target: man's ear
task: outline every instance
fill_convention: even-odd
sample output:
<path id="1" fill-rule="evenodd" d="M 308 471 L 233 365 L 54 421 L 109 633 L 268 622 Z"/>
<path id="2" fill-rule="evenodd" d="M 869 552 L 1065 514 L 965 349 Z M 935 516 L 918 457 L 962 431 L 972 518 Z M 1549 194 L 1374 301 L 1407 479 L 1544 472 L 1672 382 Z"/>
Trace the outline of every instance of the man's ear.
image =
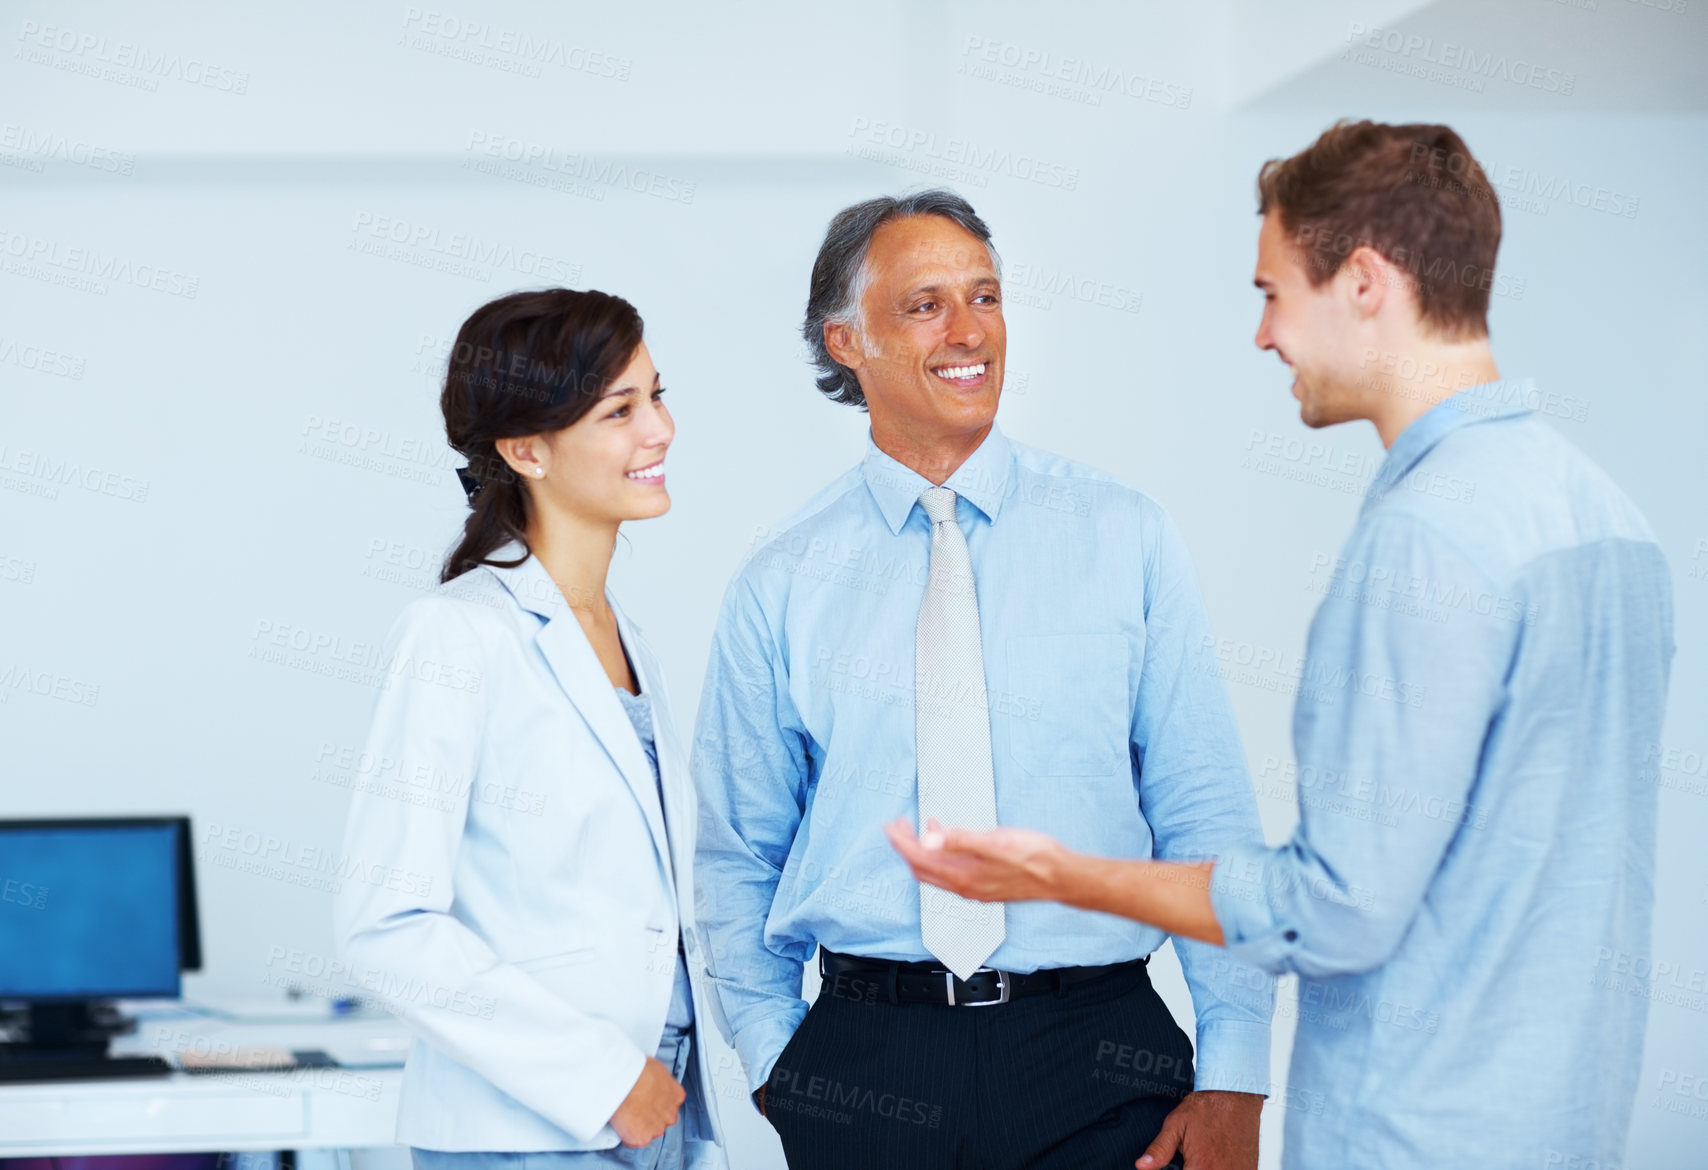
<path id="1" fill-rule="evenodd" d="M 1362 244 L 1347 258 L 1340 275 L 1346 282 L 1346 292 L 1351 306 L 1360 317 L 1369 318 L 1380 312 L 1388 296 L 1394 294 L 1405 295 L 1402 291 L 1409 277 L 1374 248 Z"/>
<path id="2" fill-rule="evenodd" d="M 840 364 L 858 372 L 864 356 L 857 334 L 853 326 L 845 322 L 826 322 L 823 326 L 823 335 L 826 347 L 832 358 Z"/>

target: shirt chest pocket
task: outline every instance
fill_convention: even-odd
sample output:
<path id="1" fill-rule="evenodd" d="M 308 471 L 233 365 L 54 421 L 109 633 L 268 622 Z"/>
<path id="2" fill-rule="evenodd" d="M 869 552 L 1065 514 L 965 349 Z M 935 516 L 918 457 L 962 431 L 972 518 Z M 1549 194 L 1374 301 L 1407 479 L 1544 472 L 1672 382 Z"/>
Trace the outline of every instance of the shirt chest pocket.
<path id="1" fill-rule="evenodd" d="M 1006 692 L 991 696 L 992 712 L 1007 729 L 1009 755 L 1028 773 L 1035 776 L 1130 776 L 1129 734 L 1132 712 L 1128 697 L 1129 646 L 1125 635 L 1096 633 L 1010 637 L 1006 645 Z"/>

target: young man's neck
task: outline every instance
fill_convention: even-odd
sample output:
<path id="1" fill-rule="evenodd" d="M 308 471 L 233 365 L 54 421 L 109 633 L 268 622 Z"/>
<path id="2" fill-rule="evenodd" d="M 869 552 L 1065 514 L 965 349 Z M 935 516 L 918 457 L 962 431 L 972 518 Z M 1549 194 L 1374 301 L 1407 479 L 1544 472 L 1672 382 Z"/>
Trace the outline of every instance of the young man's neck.
<path id="1" fill-rule="evenodd" d="M 1470 387 L 1498 380 L 1500 376 L 1486 336 L 1456 341 L 1432 336 L 1414 336 L 1388 349 L 1379 351 L 1362 378 L 1368 417 L 1375 425 L 1384 447 L 1388 449 L 1408 426 L 1441 402 Z"/>

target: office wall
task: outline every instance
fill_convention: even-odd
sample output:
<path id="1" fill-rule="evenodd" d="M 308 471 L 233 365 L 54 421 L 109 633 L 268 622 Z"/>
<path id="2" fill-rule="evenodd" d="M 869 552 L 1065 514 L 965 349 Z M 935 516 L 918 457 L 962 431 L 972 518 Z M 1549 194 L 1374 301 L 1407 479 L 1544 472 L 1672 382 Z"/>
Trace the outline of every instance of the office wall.
<path id="1" fill-rule="evenodd" d="M 1708 1108 L 1685 1087 L 1708 1075 L 1708 724 L 1708 469 L 1701 193 L 1708 178 L 1708 102 L 1687 68 L 1708 44 L 1704 7 L 1662 3 L 1357 4 L 1024 6 L 880 2 L 807 14 L 789 6 L 469 5 L 311 4 L 254 11 L 177 3 L 149 13 L 110 1 L 10 7 L 0 86 L 0 725 L 7 815 L 189 810 L 196 818 L 207 967 L 188 994 L 227 1003 L 276 997 L 332 954 L 327 891 L 374 688 L 376 646 L 399 607 L 430 584 L 465 511 L 435 406 L 445 346 L 470 309 L 512 289 L 557 283 L 619 291 L 640 306 L 677 421 L 669 515 L 626 528 L 612 582 L 663 658 L 678 712 L 692 713 L 720 591 L 754 535 L 860 456 L 864 419 L 817 398 L 795 329 L 822 226 L 847 202 L 930 182 L 958 187 L 991 223 L 1007 266 L 1010 375 L 999 420 L 1012 437 L 1104 467 L 1156 496 L 1180 522 L 1204 585 L 1271 840 L 1295 822 L 1286 674 L 1381 447 L 1366 425 L 1306 431 L 1277 360 L 1256 350 L 1254 175 L 1264 159 L 1297 151 L 1338 115 L 1452 122 L 1500 180 L 1506 227 L 1491 327 L 1502 372 L 1536 376 L 1549 422 L 1603 465 L 1647 513 L 1674 568 L 1679 646 L 1665 731 L 1643 778 L 1659 785 L 1662 813 L 1654 955 L 1607 957 L 1609 996 L 1632 963 L 1659 971 L 1628 1164 L 1685 1168 L 1708 1141 Z M 766 1125 L 743 1108 L 733 1059 L 719 1051 L 740 1166 L 781 1165 Z M 1529 57 L 1524 77 L 1439 63 L 1452 40 Z M 1283 1084 L 1294 1013 L 1289 985 L 1276 1026 L 1275 1078 Z M 1264 1166 L 1276 1165 L 1282 1105 L 1266 1110 Z M 1158 979 L 1182 1019 L 1192 1010 L 1176 967 Z"/>

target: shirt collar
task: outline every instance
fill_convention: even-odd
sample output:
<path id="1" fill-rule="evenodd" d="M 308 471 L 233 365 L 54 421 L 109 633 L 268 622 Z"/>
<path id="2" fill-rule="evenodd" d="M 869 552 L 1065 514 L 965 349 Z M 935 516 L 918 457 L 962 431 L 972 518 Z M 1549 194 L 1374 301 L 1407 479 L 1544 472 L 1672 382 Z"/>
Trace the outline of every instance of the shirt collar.
<path id="1" fill-rule="evenodd" d="M 994 423 L 981 444 L 943 484 L 971 503 L 993 524 L 1012 481 L 1013 455 L 1012 445 Z M 933 485 L 925 478 L 878 448 L 868 428 L 868 448 L 861 470 L 871 493 L 892 533 L 898 535 L 923 491 Z"/>
<path id="2" fill-rule="evenodd" d="M 1432 448 L 1453 431 L 1476 423 L 1532 413 L 1535 391 L 1532 377 L 1494 381 L 1471 386 L 1439 402 L 1407 426 L 1395 440 L 1373 481 L 1366 497 L 1366 506 L 1380 498 L 1407 474 Z"/>

